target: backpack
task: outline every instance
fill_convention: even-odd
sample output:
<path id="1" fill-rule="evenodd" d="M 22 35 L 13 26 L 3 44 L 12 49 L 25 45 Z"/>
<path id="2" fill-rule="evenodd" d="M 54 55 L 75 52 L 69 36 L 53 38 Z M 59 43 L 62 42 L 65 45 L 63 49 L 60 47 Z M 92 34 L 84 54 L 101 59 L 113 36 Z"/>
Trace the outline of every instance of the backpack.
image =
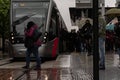
<path id="1" fill-rule="evenodd" d="M 34 42 L 36 42 L 42 34 L 38 29 L 35 29 L 33 34 L 33 38 Z"/>
<path id="2" fill-rule="evenodd" d="M 34 42 L 36 42 L 42 34 L 38 29 L 35 29 L 33 33 L 33 37 L 32 35 L 31 37 L 25 36 L 24 45 L 26 48 L 29 48 L 33 46 L 34 44 Z"/>
<path id="3" fill-rule="evenodd" d="M 34 45 L 34 41 L 32 37 L 28 37 L 26 36 L 24 41 L 24 45 L 26 48 L 30 48 Z"/>

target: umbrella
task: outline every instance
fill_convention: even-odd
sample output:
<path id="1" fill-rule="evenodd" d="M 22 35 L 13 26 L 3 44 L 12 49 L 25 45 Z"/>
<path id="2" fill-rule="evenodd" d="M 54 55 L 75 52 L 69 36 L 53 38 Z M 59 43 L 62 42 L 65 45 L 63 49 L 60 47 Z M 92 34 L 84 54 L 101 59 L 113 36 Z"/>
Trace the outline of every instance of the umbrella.
<path id="1" fill-rule="evenodd" d="M 108 9 L 110 10 L 106 11 L 105 16 L 116 17 L 116 16 L 120 16 L 120 9 L 115 8 L 111 8 L 113 9 Z"/>
<path id="2" fill-rule="evenodd" d="M 26 20 L 30 18 L 32 16 L 36 14 L 29 14 L 31 15 L 22 16 L 24 17 L 17 19 L 19 20 L 14 21 L 12 25 L 14 25 L 12 26 L 18 25 L 22 23 Z"/>
<path id="3" fill-rule="evenodd" d="M 82 28 L 85 23 L 86 20 L 89 20 L 91 24 L 93 24 L 93 20 L 90 18 L 82 18 L 79 22 L 79 26 L 78 24 L 79 28 Z"/>

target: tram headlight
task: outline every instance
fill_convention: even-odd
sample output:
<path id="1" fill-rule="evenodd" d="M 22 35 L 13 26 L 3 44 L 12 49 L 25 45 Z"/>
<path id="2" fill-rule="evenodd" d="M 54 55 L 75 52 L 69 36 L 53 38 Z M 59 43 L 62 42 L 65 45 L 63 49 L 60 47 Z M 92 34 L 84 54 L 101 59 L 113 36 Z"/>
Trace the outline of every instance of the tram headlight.
<path id="1" fill-rule="evenodd" d="M 11 33 L 12 36 L 15 34 Z"/>
<path id="2" fill-rule="evenodd" d="M 46 43 L 47 39 L 47 37 L 45 35 L 44 38 L 43 43 Z"/>
<path id="3" fill-rule="evenodd" d="M 44 38 L 45 39 L 47 39 L 46 35 Z"/>
<path id="4" fill-rule="evenodd" d="M 12 43 L 15 43 L 14 39 L 13 41 L 12 39 Z"/>
<path id="5" fill-rule="evenodd" d="M 48 34 L 46 31 L 45 33 L 46 37 Z"/>
<path id="6" fill-rule="evenodd" d="M 46 31 L 44 34 L 43 40 L 44 38 L 43 43 L 45 43 L 47 42 L 48 33 Z"/>
<path id="7" fill-rule="evenodd" d="M 12 41 L 14 38 L 15 37 L 11 37 Z"/>

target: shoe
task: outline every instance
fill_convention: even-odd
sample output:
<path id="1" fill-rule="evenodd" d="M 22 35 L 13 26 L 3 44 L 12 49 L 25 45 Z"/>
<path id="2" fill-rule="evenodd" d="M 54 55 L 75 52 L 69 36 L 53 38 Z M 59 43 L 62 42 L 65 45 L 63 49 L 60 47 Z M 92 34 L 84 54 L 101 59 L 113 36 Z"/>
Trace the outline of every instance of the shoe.
<path id="1" fill-rule="evenodd" d="M 87 56 L 91 56 L 93 54 L 87 54 Z"/>
<path id="2" fill-rule="evenodd" d="M 28 66 L 24 66 L 21 68 L 28 69 L 30 68 Z"/>
<path id="3" fill-rule="evenodd" d="M 100 70 L 105 70 L 105 67 L 99 67 Z"/>
<path id="4" fill-rule="evenodd" d="M 120 68 L 120 64 L 119 63 L 118 68 Z"/>
<path id="5" fill-rule="evenodd" d="M 41 70 L 41 68 L 39 67 L 35 67 L 34 70 Z"/>

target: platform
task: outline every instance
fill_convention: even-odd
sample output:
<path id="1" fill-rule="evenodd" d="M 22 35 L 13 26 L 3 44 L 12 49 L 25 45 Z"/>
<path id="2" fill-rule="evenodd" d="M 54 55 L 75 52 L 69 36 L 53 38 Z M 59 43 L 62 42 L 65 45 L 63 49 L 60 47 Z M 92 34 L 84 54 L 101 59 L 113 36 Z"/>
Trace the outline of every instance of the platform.
<path id="1" fill-rule="evenodd" d="M 31 62 L 31 66 L 31 70 L 28 70 L 22 69 L 22 65 L 23 67 L 25 64 L 25 62 L 13 62 L 7 63 L 2 65 L 3 62 L 7 62 L 7 60 L 5 61 L 0 60 L 0 80 L 93 80 L 93 56 L 87 56 L 87 54 L 86 52 L 78 53 L 74 52 L 67 54 L 59 55 L 56 60 L 51 61 L 47 61 L 43 63 L 42 62 L 41 68 L 42 66 L 41 70 L 36 70 L 32 69 L 33 66 L 35 66 L 35 62 Z M 119 64 L 119 55 L 114 52 L 107 52 L 106 55 L 106 69 L 104 70 L 100 70 L 99 73 L 100 80 L 119 80 L 120 78 L 120 70 L 118 66 Z"/>

